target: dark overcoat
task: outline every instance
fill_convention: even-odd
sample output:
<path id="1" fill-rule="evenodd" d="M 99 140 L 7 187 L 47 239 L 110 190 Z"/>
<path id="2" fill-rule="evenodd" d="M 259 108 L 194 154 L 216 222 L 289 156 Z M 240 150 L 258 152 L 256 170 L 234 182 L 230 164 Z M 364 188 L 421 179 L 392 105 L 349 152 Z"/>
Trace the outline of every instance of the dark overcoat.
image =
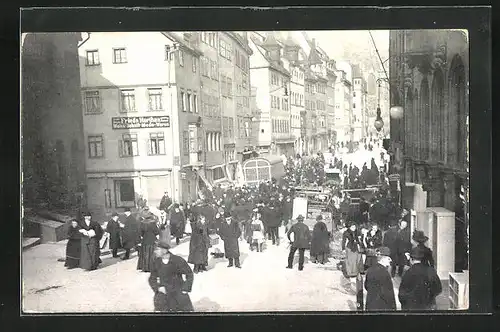
<path id="1" fill-rule="evenodd" d="M 312 236 L 310 254 L 312 256 L 320 255 L 329 253 L 330 249 L 329 244 L 329 233 L 326 224 L 320 221 L 315 224 L 313 229 Z"/>
<path id="2" fill-rule="evenodd" d="M 124 249 L 131 249 L 135 247 L 139 243 L 140 239 L 140 234 L 139 223 L 134 215 L 130 214 L 124 221 L 124 226 L 122 229 L 122 244 Z"/>
<path id="3" fill-rule="evenodd" d="M 442 284 L 434 268 L 432 268 L 422 263 L 418 263 L 413 265 L 403 274 L 398 295 L 402 310 L 427 310 L 431 309 L 435 302 L 435 298 L 442 292 Z"/>
<path id="4" fill-rule="evenodd" d="M 159 209 L 162 210 L 167 211 L 171 204 L 172 204 L 172 200 L 169 196 L 165 195 L 164 195 L 161 200 L 160 202 Z"/>
<path id="5" fill-rule="evenodd" d="M 383 244 L 384 246 L 389 248 L 391 253 L 391 257 L 394 261 L 395 260 L 397 256 L 397 243 L 398 229 L 395 227 L 391 227 L 390 229 L 386 231 L 383 237 Z"/>
<path id="6" fill-rule="evenodd" d="M 285 200 L 283 203 L 281 211 L 281 219 L 285 221 L 292 219 L 293 203 L 292 201 Z"/>
<path id="7" fill-rule="evenodd" d="M 170 216 L 170 226 L 172 235 L 177 238 L 182 238 L 184 234 L 185 223 L 185 219 L 184 215 L 182 211 L 176 212 L 172 209 Z"/>
<path id="8" fill-rule="evenodd" d="M 106 228 L 106 232 L 109 233 L 109 248 L 113 250 L 114 249 L 118 249 L 122 247 L 121 239 L 120 234 L 120 226 L 118 221 L 115 222 L 112 218 L 107 224 Z"/>
<path id="9" fill-rule="evenodd" d="M 407 227 L 403 229 L 398 231 L 398 234 L 396 240 L 396 252 L 397 264 L 401 266 L 408 264 L 407 259 L 405 255 L 405 253 L 410 253 L 412 249 L 412 245 L 410 239 L 410 231 L 409 227 Z"/>
<path id="10" fill-rule="evenodd" d="M 294 236 L 294 240 L 292 244 L 293 247 L 301 249 L 306 249 L 310 247 L 310 242 L 311 236 L 310 231 L 307 225 L 306 225 L 302 222 L 298 222 L 291 226 L 291 227 L 287 233 L 288 240 L 290 240 L 291 242 L 290 236 L 293 232 Z"/>
<path id="11" fill-rule="evenodd" d="M 189 295 L 182 293 L 191 291 L 194 278 L 192 270 L 184 259 L 176 255 L 170 254 L 170 258 L 168 263 L 164 264 L 161 258 L 155 258 L 149 279 L 149 284 L 155 293 L 154 299 L 155 311 L 164 311 L 168 312 L 185 311 L 193 311 L 194 309 L 191 301 Z M 158 291 L 160 287 L 165 287 L 166 295 Z M 183 277 L 185 275 L 185 281 Z"/>
<path id="12" fill-rule="evenodd" d="M 227 222 L 222 222 L 220 226 L 219 234 L 224 243 L 225 258 L 237 258 L 240 256 L 238 239 L 241 235 L 241 230 L 238 223 L 233 219 L 229 225 Z"/>
<path id="13" fill-rule="evenodd" d="M 140 233 L 142 238 L 141 242 L 143 246 L 150 245 L 152 245 L 151 246 L 155 244 L 157 240 L 156 236 L 160 234 L 160 231 L 158 227 L 156 222 L 153 220 L 148 219 L 140 223 Z"/>
<path id="14" fill-rule="evenodd" d="M 210 242 L 208 234 L 208 228 L 207 223 L 203 224 L 199 221 L 196 221 L 191 223 L 192 232 L 190 240 L 190 246 L 189 250 L 188 263 L 195 264 L 208 264 L 208 249 L 210 245 Z"/>
<path id="15" fill-rule="evenodd" d="M 383 242 L 383 235 L 380 229 L 376 231 L 374 235 L 372 235 L 371 231 L 368 232 L 367 237 L 367 249 L 371 249 L 374 250 L 381 247 Z M 377 260 L 376 256 L 372 255 L 368 255 L 366 258 L 365 264 L 368 268 L 369 267 L 376 264 Z"/>
<path id="16" fill-rule="evenodd" d="M 434 268 L 435 264 L 433 256 L 433 253 L 431 249 L 425 246 L 425 244 L 421 243 L 420 243 L 416 246 L 423 250 L 424 256 L 421 261 L 422 263 Z"/>
<path id="17" fill-rule="evenodd" d="M 365 284 L 364 285 L 367 292 L 366 301 L 366 310 L 396 310 L 396 304 L 394 290 L 392 280 L 387 268 L 378 263 L 371 266 L 366 272 Z"/>
<path id="18" fill-rule="evenodd" d="M 277 208 L 271 207 L 267 207 L 264 211 L 264 219 L 266 220 L 265 225 L 266 223 L 268 227 L 279 227 L 281 223 L 281 220 L 279 215 L 279 211 Z"/>

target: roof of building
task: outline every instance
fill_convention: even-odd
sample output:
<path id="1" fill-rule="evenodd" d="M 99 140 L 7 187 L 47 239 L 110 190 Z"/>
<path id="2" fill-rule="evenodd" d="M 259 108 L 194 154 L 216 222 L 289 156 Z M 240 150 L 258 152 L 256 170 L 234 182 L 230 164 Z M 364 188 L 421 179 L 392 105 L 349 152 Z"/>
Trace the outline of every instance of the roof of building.
<path id="1" fill-rule="evenodd" d="M 262 54 L 262 55 L 268 63 L 270 68 L 271 68 L 281 73 L 288 76 L 291 76 L 289 71 L 282 65 L 281 60 L 278 64 L 277 62 L 272 60 L 266 51 L 265 47 L 263 46 L 265 42 L 264 43 L 252 36 L 253 37 L 250 37 L 251 40 L 255 45 L 260 54 Z"/>
<path id="2" fill-rule="evenodd" d="M 267 32 L 266 35 L 265 39 L 262 45 L 262 47 L 266 49 L 269 48 L 280 47 L 281 49 L 281 45 L 280 44 L 274 35 L 274 32 Z"/>

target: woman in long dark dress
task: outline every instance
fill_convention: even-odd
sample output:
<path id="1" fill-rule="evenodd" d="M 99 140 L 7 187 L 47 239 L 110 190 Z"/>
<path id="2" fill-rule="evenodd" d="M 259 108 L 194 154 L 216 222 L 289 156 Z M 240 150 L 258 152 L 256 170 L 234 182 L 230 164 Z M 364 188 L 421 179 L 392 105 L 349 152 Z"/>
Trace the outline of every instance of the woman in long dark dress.
<path id="1" fill-rule="evenodd" d="M 185 218 L 184 213 L 180 210 L 179 206 L 176 202 L 170 212 L 170 227 L 172 235 L 176 238 L 176 242 L 177 246 L 180 242 L 181 237 L 182 238 L 184 234 L 185 224 Z"/>
<path id="2" fill-rule="evenodd" d="M 192 232 L 190 242 L 189 254 L 188 259 L 188 263 L 194 264 L 193 272 L 196 273 L 203 271 L 207 271 L 208 259 L 208 251 L 210 244 L 206 219 L 204 215 L 200 214 L 198 217 L 198 220 L 191 222 L 191 226 Z"/>
<path id="3" fill-rule="evenodd" d="M 68 240 L 66 248 L 66 257 L 65 266 L 69 269 L 75 268 L 79 266 L 80 261 L 81 249 L 81 240 L 82 234 L 79 232 L 80 228 L 76 219 L 73 219 L 69 225 L 67 234 L 68 236 Z"/>
<path id="4" fill-rule="evenodd" d="M 80 267 L 84 269 L 89 271 L 97 269 L 100 262 L 100 244 L 99 242 L 102 237 L 104 232 L 101 226 L 98 222 L 91 220 L 91 215 L 88 211 L 84 215 L 84 220 L 81 224 L 81 229 L 78 231 L 82 234 L 81 243 L 81 250 Z"/>
<path id="5" fill-rule="evenodd" d="M 342 250 L 345 250 L 346 256 L 345 266 L 346 268 L 346 276 L 350 279 L 351 283 L 355 283 L 356 278 L 362 269 L 362 257 L 360 252 L 361 248 L 359 241 L 359 235 L 356 228 L 356 224 L 351 221 L 348 224 L 349 229 L 348 229 L 343 233 L 342 246 Z"/>
<path id="6" fill-rule="evenodd" d="M 317 222 L 314 226 L 312 236 L 310 254 L 313 263 L 325 264 L 330 249 L 329 244 L 329 233 L 326 224 L 322 221 L 322 217 L 321 215 L 317 217 Z"/>
<path id="7" fill-rule="evenodd" d="M 138 260 L 137 269 L 146 272 L 150 272 L 155 258 L 154 253 L 155 249 L 155 245 L 157 238 L 160 232 L 155 219 L 149 216 L 149 218 L 142 220 L 140 226 L 140 232 L 142 240 L 141 242 L 141 246 L 138 253 Z"/>

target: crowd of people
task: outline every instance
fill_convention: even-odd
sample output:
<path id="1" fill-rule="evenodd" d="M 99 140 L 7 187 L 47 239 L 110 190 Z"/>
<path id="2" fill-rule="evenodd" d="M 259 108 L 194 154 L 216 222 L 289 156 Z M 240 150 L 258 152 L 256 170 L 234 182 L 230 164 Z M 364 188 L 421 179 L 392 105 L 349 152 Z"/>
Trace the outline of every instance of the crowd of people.
<path id="1" fill-rule="evenodd" d="M 72 221 L 68 233 L 66 267 L 71 268 L 80 267 L 86 270 L 96 270 L 100 263 L 100 240 L 107 232 L 112 256 L 118 258 L 118 249 L 125 249 L 123 260 L 130 259 L 131 249 L 138 251 L 137 270 L 150 273 L 149 283 L 154 293 L 155 311 L 194 311 L 188 294 L 192 286 L 194 274 L 208 271 L 209 255 L 228 259 L 228 267 L 242 268 L 239 244 L 246 243 L 252 251 L 264 252 L 267 244 L 280 245 L 279 226 L 285 226 L 290 248 L 286 268 L 292 269 L 295 253 L 299 251 L 298 270 L 304 269 L 304 252 L 309 249 L 312 263 L 325 265 L 331 253 L 330 245 L 333 237 L 320 214 L 312 230 L 304 222 L 305 217 L 300 215 L 292 221 L 293 201 L 296 195 L 296 188 L 302 186 L 328 186 L 332 197 L 323 212 L 331 214 L 336 231 L 342 232 L 341 245 L 345 258 L 340 266 L 352 285 L 360 275 L 366 274 L 365 286 L 367 294 L 366 310 L 395 309 L 392 279 L 396 273 L 402 278 L 399 297 L 403 309 L 429 309 L 435 307 L 435 298 L 441 291 L 441 285 L 433 267 L 432 252 L 424 245 L 427 239 L 423 233 L 413 233 L 413 241 L 420 243 L 413 248 L 410 238 L 407 213 L 392 198 L 383 174 L 372 159 L 370 170 L 365 165 L 360 173 L 356 166 L 343 164 L 341 159 L 334 158 L 327 163 L 322 153 L 312 157 L 298 155 L 287 160 L 285 177 L 261 183 L 258 187 L 241 186 L 204 188 L 195 202 L 180 204 L 173 201 L 166 191 L 159 205 L 159 213 L 152 213 L 145 202 L 138 203 L 139 209 L 135 214 L 127 208 L 122 216 L 115 212 L 104 227 L 91 219 L 91 214 L 86 211 L 82 222 Z M 349 193 L 341 194 L 341 188 L 363 188 L 370 184 L 379 185 L 378 193 L 368 200 L 362 197 L 359 205 L 352 205 Z M 174 241 L 177 246 L 185 234 L 189 234 L 189 255 L 187 261 L 170 252 Z M 324 166 L 329 163 L 330 168 L 344 169 L 344 181 L 327 181 Z M 209 253 L 219 239 L 223 241 L 224 253 L 215 249 Z M 405 272 L 405 265 L 411 268 Z"/>

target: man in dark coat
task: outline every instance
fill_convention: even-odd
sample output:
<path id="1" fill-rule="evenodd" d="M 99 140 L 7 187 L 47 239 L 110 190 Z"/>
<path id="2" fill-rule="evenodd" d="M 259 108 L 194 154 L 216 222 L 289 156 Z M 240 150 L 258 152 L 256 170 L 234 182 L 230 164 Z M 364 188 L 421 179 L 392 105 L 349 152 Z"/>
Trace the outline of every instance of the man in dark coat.
<path id="1" fill-rule="evenodd" d="M 130 253 L 131 249 L 136 247 L 140 239 L 139 226 L 138 220 L 131 213 L 130 209 L 126 207 L 125 212 L 126 219 L 125 219 L 124 223 L 120 224 L 122 231 L 122 244 L 125 251 L 125 255 L 121 258 L 124 260 L 130 259 Z"/>
<path id="2" fill-rule="evenodd" d="M 421 263 L 424 256 L 424 251 L 420 248 L 417 247 L 412 249 L 410 256 L 411 258 L 411 268 L 403 275 L 399 290 L 399 300 L 401 304 L 402 310 L 430 310 L 435 309 L 436 303 L 435 299 L 442 291 L 442 287 L 441 282 L 437 274 L 435 269 L 424 264 Z"/>
<path id="3" fill-rule="evenodd" d="M 182 258 L 169 252 L 170 246 L 168 243 L 159 242 L 158 247 L 155 251 L 157 257 L 154 262 L 152 270 L 148 281 L 150 286 L 154 292 L 154 303 L 155 311 L 164 312 L 179 312 L 194 311 L 192 303 L 188 294 L 191 291 L 194 278 L 193 272 L 186 261 Z"/>
<path id="4" fill-rule="evenodd" d="M 112 215 L 111 220 L 107 223 L 106 230 L 106 231 L 109 235 L 109 247 L 112 251 L 112 254 L 114 258 L 118 257 L 117 251 L 122 247 L 120 235 L 120 227 L 119 220 L 118 222 L 119 217 L 118 213 L 114 212 Z"/>
<path id="5" fill-rule="evenodd" d="M 179 204 L 175 203 L 172 208 L 170 212 L 169 220 L 170 220 L 171 231 L 172 235 L 176 238 L 176 242 L 177 246 L 180 242 L 181 237 L 182 238 L 184 234 L 185 224 L 185 219 L 184 214 L 180 209 Z"/>
<path id="6" fill-rule="evenodd" d="M 310 247 L 310 243 L 311 235 L 308 226 L 303 223 L 304 218 L 301 214 L 297 218 L 297 222 L 291 227 L 287 233 L 287 237 L 290 242 L 292 242 L 290 236 L 293 232 L 294 236 L 294 240 L 291 244 L 290 251 L 288 258 L 288 263 L 287 268 L 292 269 L 294 256 L 298 248 L 299 252 L 299 263 L 298 270 L 301 271 L 303 270 L 304 260 L 304 254 L 306 249 Z"/>
<path id="7" fill-rule="evenodd" d="M 172 203 L 172 199 L 169 196 L 167 191 L 165 191 L 163 196 L 160 202 L 159 209 L 162 210 L 169 212 L 168 211 L 168 210 Z"/>
<path id="8" fill-rule="evenodd" d="M 284 202 L 283 203 L 281 210 L 281 221 L 282 219 L 284 225 L 286 226 L 290 222 L 292 218 L 293 204 L 292 200 L 290 196 L 287 196 Z"/>
<path id="9" fill-rule="evenodd" d="M 194 274 L 202 271 L 207 271 L 208 259 L 208 250 L 210 246 L 210 243 L 207 225 L 205 215 L 199 214 L 196 221 L 194 219 L 191 223 L 192 235 L 191 233 L 189 252 L 188 263 L 194 264 Z"/>
<path id="10" fill-rule="evenodd" d="M 396 270 L 397 250 L 397 244 L 398 228 L 394 225 L 387 230 L 383 237 L 383 246 L 388 247 L 391 253 L 391 276 L 394 277 L 395 275 Z"/>
<path id="11" fill-rule="evenodd" d="M 269 234 L 270 234 L 273 246 L 274 245 L 279 245 L 280 242 L 278 229 L 281 223 L 281 222 L 278 209 L 274 206 L 278 205 L 274 202 L 273 202 L 266 208 L 265 212 L 264 217 L 266 221 L 265 222 L 267 225 Z"/>
<path id="12" fill-rule="evenodd" d="M 396 310 L 396 304 L 393 285 L 391 277 L 387 269 L 391 266 L 390 250 L 386 247 L 382 247 L 377 249 L 376 256 L 377 263 L 368 268 L 366 272 L 365 283 L 364 285 L 367 292 L 365 309 L 368 311 L 373 310 L 375 311 L 380 310 Z"/>
<path id="13" fill-rule="evenodd" d="M 410 231 L 408 227 L 408 223 L 404 220 L 400 220 L 398 234 L 396 241 L 397 260 L 396 264 L 398 267 L 398 275 L 401 277 L 403 274 L 405 265 L 408 265 L 408 257 L 412 248 L 410 237 Z"/>
<path id="14" fill-rule="evenodd" d="M 234 220 L 231 215 L 227 210 L 224 214 L 225 221 L 220 225 L 220 229 L 219 234 L 221 238 L 224 242 L 224 249 L 226 258 L 228 258 L 229 262 L 228 267 L 233 267 L 233 259 L 235 268 L 241 268 L 239 256 L 240 256 L 239 245 L 238 240 L 241 235 L 241 230 L 237 221 Z"/>

